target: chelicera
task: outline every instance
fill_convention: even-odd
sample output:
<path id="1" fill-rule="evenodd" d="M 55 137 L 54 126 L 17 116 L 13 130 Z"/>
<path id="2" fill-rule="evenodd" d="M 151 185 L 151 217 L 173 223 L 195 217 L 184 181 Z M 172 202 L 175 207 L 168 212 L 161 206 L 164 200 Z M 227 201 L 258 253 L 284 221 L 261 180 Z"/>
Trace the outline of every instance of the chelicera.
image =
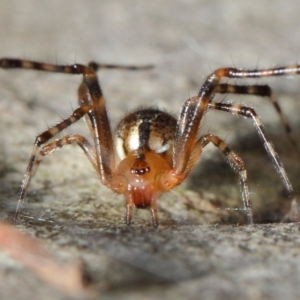
<path id="1" fill-rule="evenodd" d="M 264 146 L 282 180 L 287 190 L 291 193 L 293 189 L 278 155 L 263 130 L 262 125 L 254 109 L 243 105 L 214 101 L 215 94 L 243 94 L 269 97 L 280 116 L 288 134 L 290 130 L 289 124 L 283 116 L 269 86 L 260 84 L 248 85 L 221 83 L 222 78 L 233 78 L 237 79 L 254 78 L 300 74 L 300 69 L 298 65 L 286 67 L 250 70 L 231 68 L 220 68 L 210 74 L 205 80 L 198 94 L 184 102 L 177 120 L 168 113 L 152 108 L 138 110 L 125 117 L 119 124 L 114 138 L 112 132 L 101 87 L 96 72 L 101 68 L 147 69 L 152 66 L 137 67 L 131 66 L 104 65 L 93 62 L 87 65 L 76 64 L 70 65 L 57 65 L 17 59 L 3 58 L 0 62 L 0 67 L 4 69 L 10 69 L 14 68 L 73 74 L 80 74 L 83 78 L 78 90 L 78 101 L 79 107 L 66 119 L 37 136 L 33 148 L 22 185 L 15 216 L 16 219 L 20 211 L 29 182 L 42 159 L 56 150 L 70 144 L 76 144 L 82 149 L 99 176 L 101 182 L 113 191 L 124 195 L 126 200 L 126 223 L 130 226 L 132 219 L 132 210 L 134 206 L 138 208 L 150 208 L 153 226 L 158 227 L 157 202 L 159 195 L 172 189 L 185 179 L 198 160 L 205 146 L 211 143 L 222 152 L 232 168 L 238 173 L 242 189 L 243 210 L 247 213 L 248 223 L 253 224 L 253 217 L 247 180 L 247 174 L 244 162 L 237 153 L 231 150 L 222 139 L 212 134 L 205 134 L 199 137 L 199 130 L 205 113 L 210 110 L 218 110 L 252 119 L 253 123 L 261 138 Z M 83 136 L 76 134 L 70 134 L 56 140 L 52 140 L 56 135 L 82 118 L 86 120 L 92 136 L 92 142 Z"/>

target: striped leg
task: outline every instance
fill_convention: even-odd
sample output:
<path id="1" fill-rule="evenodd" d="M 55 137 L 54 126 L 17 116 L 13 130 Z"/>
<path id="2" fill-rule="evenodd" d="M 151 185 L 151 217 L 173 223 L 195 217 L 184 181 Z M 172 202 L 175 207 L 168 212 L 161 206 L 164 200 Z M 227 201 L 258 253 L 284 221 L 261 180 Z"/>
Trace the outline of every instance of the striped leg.
<path id="1" fill-rule="evenodd" d="M 40 150 L 41 146 L 45 144 L 58 133 L 82 117 L 86 119 L 94 141 L 94 151 L 92 151 L 90 145 L 85 142 L 82 144 L 78 138 L 74 141 L 85 150 L 85 152 L 99 175 L 101 182 L 117 193 L 125 193 L 126 189 L 126 184 L 124 176 L 116 174 L 114 147 L 113 139 L 104 99 L 102 91 L 95 71 L 101 68 L 113 69 L 114 68 L 134 70 L 145 69 L 151 68 L 153 66 L 144 66 L 140 67 L 132 66 L 123 66 L 100 64 L 93 62 L 87 66 L 79 64 L 67 65 L 57 65 L 17 59 L 4 58 L 0 60 L 0 68 L 7 69 L 26 69 L 69 74 L 78 74 L 83 76 L 83 80 L 78 91 L 78 98 L 79 106 L 70 117 L 59 124 L 46 131 L 37 137 L 33 148 L 23 183 L 21 189 L 16 216 L 17 217 L 27 188 L 34 170 L 37 167 L 42 156 L 52 152 L 56 149 L 60 147 L 60 143 L 71 143 L 71 137 L 68 141 L 62 139 L 57 142 L 49 143 Z"/>
<path id="2" fill-rule="evenodd" d="M 97 172 L 96 156 L 95 155 L 94 148 L 86 138 L 78 134 L 71 134 L 63 137 L 47 144 L 40 149 L 36 162 L 38 165 L 42 159 L 46 156 L 53 153 L 55 151 L 67 145 L 74 144 L 74 143 L 78 145 L 84 152 L 92 165 Z"/>
<path id="3" fill-rule="evenodd" d="M 83 82 L 89 93 L 90 100 L 89 104 L 92 109 L 88 112 L 89 118 L 94 131 L 94 138 L 98 171 L 101 180 L 103 184 L 109 185 L 115 173 L 115 161 L 113 140 L 110 125 L 105 105 L 105 101 L 103 95 L 96 73 L 90 67 L 79 64 L 67 65 L 57 65 L 24 60 L 4 58 L 0 60 L 0 68 L 8 69 L 13 68 L 38 70 L 43 71 L 70 74 L 78 74 L 83 76 Z"/>
<path id="4" fill-rule="evenodd" d="M 216 136 L 209 134 L 200 137 L 195 146 L 195 152 L 199 154 L 206 145 L 211 142 L 223 153 L 233 170 L 238 173 L 240 182 L 242 189 L 242 197 L 244 208 L 246 212 L 248 221 L 249 224 L 253 224 L 253 215 L 251 206 L 250 195 L 248 187 L 247 178 L 247 172 L 245 168 L 245 165 L 243 161 L 239 156 L 239 155 L 230 149 L 223 140 Z M 196 158 L 194 155 L 194 159 Z"/>
<path id="5" fill-rule="evenodd" d="M 296 143 L 293 139 L 290 134 L 291 132 L 291 127 L 288 121 L 284 115 L 283 114 L 281 108 L 274 95 L 271 88 L 267 85 L 246 85 L 224 84 L 220 84 L 215 87 L 215 88 L 213 92 L 215 93 L 226 94 L 235 94 L 252 95 L 256 96 L 267 97 L 268 99 L 272 104 L 280 118 L 281 121 L 283 125 L 287 135 L 293 145 L 296 145 Z"/>
<path id="6" fill-rule="evenodd" d="M 273 95 L 271 90 L 268 85 L 251 85 L 247 86 L 243 85 L 240 86 L 235 84 L 221 84 L 220 81 L 224 77 L 232 79 L 260 78 L 268 77 L 297 75 L 300 74 L 300 65 L 292 65 L 290 66 L 283 67 L 264 69 L 257 69 L 249 70 L 233 68 L 222 68 L 218 69 L 208 76 L 206 80 L 200 90 L 198 95 L 209 95 L 211 96 L 215 93 L 224 93 L 245 94 L 263 96 L 269 97 L 269 98 L 276 110 L 279 115 L 291 142 L 295 144 L 294 140 L 291 138 L 290 133 L 291 129 L 289 123 L 283 115 L 280 107 L 278 103 Z"/>
<path id="7" fill-rule="evenodd" d="M 15 215 L 15 220 L 16 220 L 20 211 L 28 186 L 33 175 L 40 161 L 40 157 L 49 154 L 59 147 L 48 148 L 51 143 L 43 147 L 41 146 L 47 143 L 56 135 L 80 119 L 86 114 L 90 111 L 91 107 L 86 105 L 79 108 L 75 110 L 71 116 L 55 126 L 52 127 L 38 136 L 37 136 L 34 144 L 26 171 L 22 184 Z M 82 147 L 86 154 L 89 153 L 88 157 L 94 166 L 95 164 L 95 158 L 91 158 L 95 156 L 90 150 L 90 145 L 82 141 Z M 51 144 L 57 143 L 56 141 Z M 78 140 L 79 146 L 80 144 Z M 55 145 L 59 145 L 59 143 Z"/>
<path id="8" fill-rule="evenodd" d="M 219 78 L 225 77 L 230 78 L 244 79 L 245 78 L 261 78 L 265 77 L 286 76 L 296 75 L 300 74 L 300 65 L 291 65 L 291 66 L 263 69 L 254 69 L 250 70 L 233 68 L 221 68 L 213 72 L 213 74 Z"/>
<path id="9" fill-rule="evenodd" d="M 79 85 L 78 92 L 78 102 L 79 106 L 90 105 L 91 105 L 91 101 L 89 97 L 89 94 L 88 89 L 85 83 L 83 82 Z M 95 140 L 95 136 L 94 131 L 95 131 L 93 125 L 92 115 L 88 114 L 87 113 L 84 117 L 86 123 L 88 127 L 93 140 Z"/>
<path id="10" fill-rule="evenodd" d="M 94 149 L 93 147 L 88 140 L 84 137 L 78 134 L 70 134 L 47 144 L 41 147 L 36 156 L 36 158 L 32 167 L 30 176 L 32 177 L 35 173 L 38 166 L 44 157 L 51 154 L 55 151 L 67 145 L 69 145 L 75 143 L 83 150 L 92 165 L 97 172 L 97 167 Z"/>
<path id="11" fill-rule="evenodd" d="M 110 69 L 127 70 L 131 71 L 146 70 L 150 69 L 154 67 L 153 65 L 146 65 L 142 66 L 126 65 L 106 64 L 98 63 L 93 61 L 88 64 L 88 67 L 92 69 L 95 73 L 101 69 Z M 84 105 L 91 104 L 91 100 L 89 98 L 89 93 L 87 85 L 83 81 L 80 85 L 78 89 L 78 103 L 80 106 Z M 92 116 L 88 114 L 88 115 L 85 116 L 85 120 L 89 128 L 91 134 L 94 138 L 94 128 L 92 122 Z"/>
<path id="12" fill-rule="evenodd" d="M 110 69 L 127 70 L 131 71 L 144 70 L 148 70 L 153 68 L 155 66 L 151 65 L 138 66 L 132 65 L 127 65 L 109 64 L 104 64 L 92 61 L 88 65 L 92 70 L 96 72 L 101 69 Z"/>
<path id="13" fill-rule="evenodd" d="M 204 83 L 199 91 L 197 99 L 193 105 L 194 111 L 190 110 L 189 100 L 184 105 L 181 113 L 176 132 L 176 136 L 180 140 L 184 141 L 181 135 L 184 134 L 190 135 L 189 132 L 195 132 L 197 125 L 199 131 L 200 122 L 204 113 L 208 109 L 216 109 L 230 112 L 236 115 L 241 115 L 252 119 L 257 130 L 262 139 L 267 152 L 271 157 L 277 171 L 280 175 L 289 193 L 293 191 L 292 186 L 289 180 L 278 156 L 273 147 L 266 137 L 261 124 L 254 110 L 251 108 L 244 106 L 237 106 L 225 103 L 216 103 L 212 101 L 215 91 L 220 84 L 221 79 L 225 77 L 233 79 L 258 78 L 293 75 L 300 74 L 300 65 L 295 65 L 293 66 L 265 69 L 246 70 L 233 68 L 222 68 L 215 71 L 207 77 Z M 180 155 L 185 161 L 185 167 L 187 166 L 188 158 L 193 152 L 189 151 L 186 153 L 180 150 L 191 150 L 187 147 L 182 147 L 180 141 L 174 148 L 175 156 L 176 160 L 180 160 Z M 180 172 L 184 169 L 180 168 Z M 225 84 L 223 87 L 226 88 Z"/>
<path id="14" fill-rule="evenodd" d="M 279 156 L 270 142 L 267 137 L 262 127 L 262 125 L 254 109 L 249 107 L 236 104 L 211 102 L 208 104 L 208 108 L 213 109 L 229 112 L 234 115 L 241 115 L 248 118 L 251 118 L 253 122 L 255 127 L 259 134 L 263 142 L 264 147 L 271 158 L 274 164 L 276 169 L 280 176 L 284 184 L 289 192 L 293 192 L 293 189 Z"/>
<path id="15" fill-rule="evenodd" d="M 6 58 L 2 58 L 0 61 L 0 67 L 6 69 L 13 68 L 28 69 L 44 71 L 50 72 L 54 72 L 74 74 L 82 74 L 84 73 L 79 71 L 81 70 L 77 70 L 72 67 L 77 66 L 82 66 L 78 64 L 67 66 L 51 64 L 43 63 L 32 61 L 20 59 Z M 133 71 L 144 70 L 149 70 L 155 67 L 152 65 L 146 65 L 142 66 L 130 65 L 108 64 L 100 63 L 91 61 L 86 68 L 88 68 L 96 72 L 101 69 L 110 69 L 129 70 Z"/>
<path id="16" fill-rule="evenodd" d="M 233 85 L 220 84 L 221 79 L 225 77 L 233 79 L 256 78 L 300 74 L 300 65 L 295 66 L 256 70 L 241 70 L 234 68 L 222 68 L 215 71 L 207 77 L 200 90 L 197 97 L 193 97 L 187 100 L 183 105 L 177 125 L 175 137 L 175 141 L 173 158 L 174 164 L 174 174 L 177 176 L 183 176 L 188 165 L 189 159 L 193 152 L 193 148 L 204 114 L 208 108 L 213 108 L 214 103 L 211 103 L 215 93 L 218 92 L 222 93 L 224 91 L 233 90 Z M 291 185 L 279 161 L 278 156 L 269 142 L 266 140 L 265 135 L 261 128 L 258 118 L 256 116 L 255 112 L 248 110 L 245 116 L 253 118 L 256 127 L 262 137 L 267 150 L 272 157 L 278 171 L 281 175 L 285 184 L 289 191 L 292 190 Z M 262 88 L 256 87 L 257 89 L 254 93 L 270 94 L 266 87 Z M 275 100 L 271 99 L 280 115 L 282 116 L 280 108 Z M 289 125 L 283 118 L 283 122 L 287 131 L 289 131 Z M 235 88 L 236 93 L 242 92 L 243 87 L 239 88 Z M 248 93 L 251 93 L 250 88 L 248 88 Z"/>

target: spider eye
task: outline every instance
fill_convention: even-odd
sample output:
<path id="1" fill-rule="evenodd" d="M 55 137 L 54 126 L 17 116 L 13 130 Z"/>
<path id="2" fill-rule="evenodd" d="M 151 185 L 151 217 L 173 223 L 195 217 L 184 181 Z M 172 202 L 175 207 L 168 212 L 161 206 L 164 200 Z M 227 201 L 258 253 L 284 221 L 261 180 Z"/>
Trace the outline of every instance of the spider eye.
<path id="1" fill-rule="evenodd" d="M 136 160 L 133 165 L 131 169 L 130 170 L 131 174 L 140 175 L 144 175 L 146 173 L 150 172 L 151 169 L 147 162 L 139 160 Z"/>

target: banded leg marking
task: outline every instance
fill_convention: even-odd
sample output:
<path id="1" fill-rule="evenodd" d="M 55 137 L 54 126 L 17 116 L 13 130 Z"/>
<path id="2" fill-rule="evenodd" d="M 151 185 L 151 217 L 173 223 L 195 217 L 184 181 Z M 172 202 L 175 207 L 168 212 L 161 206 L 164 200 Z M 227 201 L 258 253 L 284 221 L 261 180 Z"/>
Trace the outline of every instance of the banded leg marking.
<path id="1" fill-rule="evenodd" d="M 263 142 L 264 147 L 271 158 L 275 166 L 276 170 L 280 176 L 287 190 L 291 193 L 293 192 L 292 186 L 289 180 L 279 156 L 272 145 L 269 141 L 264 131 L 261 123 L 254 109 L 246 106 L 235 104 L 228 103 L 224 103 L 210 102 L 208 106 L 209 109 L 214 109 L 229 112 L 234 115 L 241 115 L 248 118 L 251 118 L 256 129 Z"/>
<path id="2" fill-rule="evenodd" d="M 226 94 L 235 94 L 252 95 L 264 97 L 267 97 L 275 109 L 280 118 L 281 122 L 283 125 L 287 135 L 289 139 L 293 145 L 296 145 L 296 143 L 290 134 L 291 132 L 291 127 L 288 121 L 284 115 L 279 104 L 274 95 L 270 86 L 266 85 L 241 85 L 229 84 L 225 83 L 227 84 L 220 84 L 216 86 L 213 92 L 215 93 Z"/>
<path id="3" fill-rule="evenodd" d="M 82 106 L 75 110 L 71 116 L 55 126 L 52 127 L 38 136 L 36 138 L 30 157 L 29 161 L 23 181 L 21 187 L 19 198 L 17 203 L 17 207 L 15 215 L 15 221 L 19 214 L 26 192 L 31 179 L 39 163 L 38 158 L 39 157 L 38 153 L 41 146 L 51 140 L 54 136 L 82 118 L 91 108 L 90 106 Z"/>
<path id="4" fill-rule="evenodd" d="M 242 189 L 242 198 L 244 209 L 247 215 L 248 223 L 252 225 L 253 223 L 253 215 L 252 210 L 249 190 L 247 180 L 247 172 L 243 161 L 238 154 L 230 149 L 223 140 L 216 136 L 209 134 L 200 137 L 195 147 L 196 149 L 203 149 L 207 144 L 212 143 L 222 152 L 233 170 L 238 173 L 240 182 Z M 197 150 L 195 151 L 201 151 Z"/>

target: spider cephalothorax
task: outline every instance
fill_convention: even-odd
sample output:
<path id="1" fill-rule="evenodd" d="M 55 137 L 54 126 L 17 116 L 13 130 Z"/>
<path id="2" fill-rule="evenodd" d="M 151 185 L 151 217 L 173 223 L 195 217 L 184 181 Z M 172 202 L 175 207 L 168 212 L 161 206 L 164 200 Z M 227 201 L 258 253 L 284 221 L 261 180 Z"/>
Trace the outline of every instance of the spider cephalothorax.
<path id="1" fill-rule="evenodd" d="M 247 180 L 247 174 L 244 163 L 237 153 L 231 150 L 221 138 L 211 134 L 199 135 L 199 131 L 204 114 L 211 109 L 219 110 L 246 117 L 251 118 L 274 165 L 288 191 L 292 193 L 292 187 L 280 160 L 272 145 L 268 140 L 254 109 L 243 105 L 214 101 L 214 94 L 219 93 L 247 94 L 268 97 L 279 114 L 288 134 L 291 129 L 273 96 L 269 86 L 256 84 L 250 86 L 245 85 L 221 83 L 223 77 L 240 79 L 300 74 L 300 65 L 278 68 L 250 70 L 231 68 L 221 68 L 208 75 L 197 96 L 192 97 L 184 102 L 178 120 L 166 113 L 152 108 L 139 110 L 125 117 L 117 126 L 115 139 L 113 138 L 104 99 L 96 73 L 99 68 L 147 69 L 152 66 L 139 67 L 129 66 L 105 65 L 91 62 L 88 66 L 77 64 L 67 66 L 48 64 L 23 60 L 2 58 L 0 62 L 0 68 L 18 68 L 74 74 L 81 74 L 83 78 L 78 90 L 78 99 L 79 107 L 66 119 L 37 136 L 34 145 L 22 186 L 15 217 L 17 217 L 31 178 L 43 157 L 66 145 L 75 143 L 80 146 L 98 174 L 102 183 L 115 192 L 125 195 L 126 201 L 126 223 L 130 225 L 132 218 L 132 207 L 151 209 L 152 221 L 155 228 L 158 224 L 157 211 L 157 199 L 161 192 L 168 191 L 182 182 L 192 169 L 199 158 L 204 147 L 210 143 L 216 146 L 224 155 L 233 169 L 238 173 L 242 189 L 242 199 L 249 223 L 253 224 L 253 219 Z M 70 134 L 53 141 L 51 139 L 81 118 L 85 118 L 90 129 L 93 142 L 89 142 L 85 137 L 77 134 Z"/>

